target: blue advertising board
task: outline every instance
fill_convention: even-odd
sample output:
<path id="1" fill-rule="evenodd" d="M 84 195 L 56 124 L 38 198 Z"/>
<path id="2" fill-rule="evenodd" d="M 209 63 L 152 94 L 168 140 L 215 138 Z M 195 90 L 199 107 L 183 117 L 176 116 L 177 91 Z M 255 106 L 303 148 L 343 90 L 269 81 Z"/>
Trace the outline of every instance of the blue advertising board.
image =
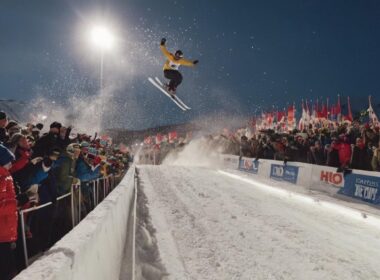
<path id="1" fill-rule="evenodd" d="M 371 176 L 356 174 L 349 174 L 345 176 L 344 187 L 338 191 L 339 193 L 359 199 L 371 203 L 376 204 L 380 204 L 380 177 Z"/>
<path id="2" fill-rule="evenodd" d="M 295 184 L 297 183 L 299 167 L 286 165 L 271 164 L 270 178 L 271 178 L 278 181 L 284 181 L 289 182 Z"/>
<path id="3" fill-rule="evenodd" d="M 259 162 L 258 160 L 246 159 L 241 159 L 239 162 L 239 170 L 244 171 L 255 174 L 259 173 L 258 172 L 259 166 Z"/>

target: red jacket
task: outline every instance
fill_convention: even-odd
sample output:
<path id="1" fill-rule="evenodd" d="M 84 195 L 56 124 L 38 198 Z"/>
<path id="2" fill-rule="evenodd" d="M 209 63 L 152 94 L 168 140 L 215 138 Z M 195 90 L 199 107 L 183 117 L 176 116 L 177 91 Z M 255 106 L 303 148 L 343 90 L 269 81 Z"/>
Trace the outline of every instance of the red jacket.
<path id="1" fill-rule="evenodd" d="M 339 158 L 340 162 L 341 165 L 344 166 L 348 165 L 350 163 L 352 151 L 351 146 L 350 144 L 343 142 L 338 145 Z"/>
<path id="2" fill-rule="evenodd" d="M 17 203 L 14 188 L 13 180 L 8 170 L 0 166 L 0 243 L 9 242 L 13 242 L 17 240 L 17 224 L 18 220 L 17 209 Z"/>
<path id="3" fill-rule="evenodd" d="M 20 149 L 19 153 L 20 155 L 20 157 L 12 163 L 12 166 L 9 171 L 12 174 L 22 169 L 29 163 L 30 159 L 30 153 L 29 151 Z"/>

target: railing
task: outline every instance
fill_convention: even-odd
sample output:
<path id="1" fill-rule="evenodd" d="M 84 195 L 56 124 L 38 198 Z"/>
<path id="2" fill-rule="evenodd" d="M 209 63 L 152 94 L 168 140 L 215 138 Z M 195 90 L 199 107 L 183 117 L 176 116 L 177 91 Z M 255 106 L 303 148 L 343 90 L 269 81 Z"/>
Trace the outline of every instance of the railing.
<path id="1" fill-rule="evenodd" d="M 71 219 L 72 229 L 85 217 L 82 217 L 82 188 L 85 183 L 92 191 L 92 196 L 91 207 L 90 211 L 96 207 L 115 187 L 116 179 L 114 175 L 110 175 L 105 177 L 99 178 L 95 180 L 80 184 L 73 184 L 71 188 L 71 192 L 61 196 L 57 198 L 57 201 L 60 201 L 69 197 L 71 197 Z M 25 214 L 34 212 L 54 204 L 51 202 L 49 202 L 44 204 L 25 209 L 19 211 L 20 220 L 21 224 L 21 230 L 24 253 L 25 266 L 28 267 L 30 258 L 28 254 L 27 241 L 25 230 Z M 79 199 L 75 200 L 76 196 Z"/>

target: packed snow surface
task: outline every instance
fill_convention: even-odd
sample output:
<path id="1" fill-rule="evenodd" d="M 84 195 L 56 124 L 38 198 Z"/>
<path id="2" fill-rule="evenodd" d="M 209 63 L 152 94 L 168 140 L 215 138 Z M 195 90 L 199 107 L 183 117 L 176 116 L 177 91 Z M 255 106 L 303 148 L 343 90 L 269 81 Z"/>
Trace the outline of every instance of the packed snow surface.
<path id="1" fill-rule="evenodd" d="M 265 190 L 252 184 L 223 175 L 216 170 L 194 167 L 164 166 L 138 166 L 140 184 L 139 189 L 146 197 L 152 224 L 156 231 L 153 236 L 157 241 L 158 248 L 162 263 L 169 274 L 168 279 L 320 279 L 380 279 L 380 229 L 365 222 L 314 204 L 290 199 Z"/>

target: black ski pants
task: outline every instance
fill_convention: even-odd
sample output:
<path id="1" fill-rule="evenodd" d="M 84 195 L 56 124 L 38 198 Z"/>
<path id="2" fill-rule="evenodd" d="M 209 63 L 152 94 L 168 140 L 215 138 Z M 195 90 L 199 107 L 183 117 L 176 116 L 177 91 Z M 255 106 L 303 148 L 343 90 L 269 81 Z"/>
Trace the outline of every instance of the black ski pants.
<path id="1" fill-rule="evenodd" d="M 169 85 L 169 89 L 176 91 L 177 86 L 181 84 L 183 78 L 180 72 L 176 70 L 164 70 L 164 74 L 165 78 L 169 79 L 170 80 Z"/>

